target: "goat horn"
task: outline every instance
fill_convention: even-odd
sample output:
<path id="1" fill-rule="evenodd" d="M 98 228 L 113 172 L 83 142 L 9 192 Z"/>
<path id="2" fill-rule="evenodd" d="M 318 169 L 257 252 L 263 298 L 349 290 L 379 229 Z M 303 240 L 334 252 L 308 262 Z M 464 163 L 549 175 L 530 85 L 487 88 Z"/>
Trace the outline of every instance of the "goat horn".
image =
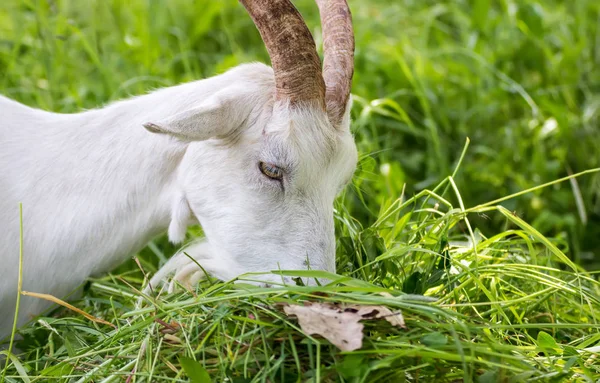
<path id="1" fill-rule="evenodd" d="M 274 72 L 276 89 L 275 100 L 287 100 L 292 104 L 309 101 L 316 101 L 325 111 L 325 85 L 321 71 L 321 63 L 317 53 L 314 40 L 301 15 L 289 0 L 240 0 L 253 20 L 261 36 L 269 54 Z"/>
<path id="2" fill-rule="evenodd" d="M 331 123 L 335 126 L 339 126 L 343 118 L 350 93 L 351 86 L 354 69 L 354 50 L 355 46 L 351 14 L 346 0 L 316 0 L 320 12 L 324 49 L 323 75 L 326 85 L 326 108 Z"/>

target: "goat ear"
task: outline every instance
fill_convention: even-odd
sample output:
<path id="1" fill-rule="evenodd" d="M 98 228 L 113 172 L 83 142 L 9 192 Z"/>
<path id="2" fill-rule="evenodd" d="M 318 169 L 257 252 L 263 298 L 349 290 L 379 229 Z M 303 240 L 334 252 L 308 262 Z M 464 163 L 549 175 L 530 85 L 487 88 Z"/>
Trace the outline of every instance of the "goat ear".
<path id="1" fill-rule="evenodd" d="M 241 126 L 246 119 L 250 110 L 248 106 L 243 104 L 239 97 L 218 95 L 214 95 L 199 105 L 157 122 L 150 122 L 143 124 L 144 128 L 152 133 L 167 134 L 176 137 L 185 141 L 200 141 L 212 138 L 225 137 Z"/>

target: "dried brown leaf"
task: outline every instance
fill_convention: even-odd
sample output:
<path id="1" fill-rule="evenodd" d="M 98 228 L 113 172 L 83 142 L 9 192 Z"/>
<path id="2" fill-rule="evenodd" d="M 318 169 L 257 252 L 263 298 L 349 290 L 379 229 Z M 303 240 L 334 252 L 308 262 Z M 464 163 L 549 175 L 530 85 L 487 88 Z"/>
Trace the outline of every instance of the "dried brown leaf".
<path id="1" fill-rule="evenodd" d="M 182 340 L 178 337 L 172 334 L 170 334 L 166 333 L 168 334 L 164 334 L 164 338 L 168 343 L 175 344 L 183 344 Z"/>
<path id="2" fill-rule="evenodd" d="M 310 335 L 320 335 L 329 341 L 343 351 L 350 351 L 358 349 L 362 347 L 363 332 L 364 325 L 359 321 L 374 319 L 384 319 L 395 326 L 405 328 L 403 317 L 399 312 L 394 313 L 384 306 L 369 306 L 355 305 L 341 306 L 329 303 L 311 302 L 305 302 L 304 305 L 288 305 L 284 306 L 284 310 L 287 315 L 295 315 L 298 319 L 300 326 L 304 332 Z"/>

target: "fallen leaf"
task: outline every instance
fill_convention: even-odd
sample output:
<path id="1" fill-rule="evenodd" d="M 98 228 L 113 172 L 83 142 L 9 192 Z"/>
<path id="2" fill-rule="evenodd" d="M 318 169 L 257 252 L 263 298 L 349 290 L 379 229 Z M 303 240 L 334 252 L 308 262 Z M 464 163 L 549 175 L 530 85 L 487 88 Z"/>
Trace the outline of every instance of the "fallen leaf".
<path id="1" fill-rule="evenodd" d="M 172 320 L 169 324 L 159 318 L 154 318 L 154 321 L 158 323 L 162 326 L 159 330 L 162 334 L 173 334 L 179 331 L 179 329 L 184 326 L 183 325 L 177 322 Z"/>
<path id="2" fill-rule="evenodd" d="M 164 340 L 171 344 L 181 344 L 183 343 L 181 339 L 178 337 L 174 335 L 170 334 L 167 333 L 166 335 L 165 333 L 163 338 L 166 339 Z"/>
<path id="3" fill-rule="evenodd" d="M 303 331 L 310 335 L 318 334 L 322 336 L 343 351 L 353 351 L 362 347 L 363 331 L 364 325 L 359 321 L 374 319 L 384 319 L 395 326 L 405 328 L 403 317 L 400 312 L 394 312 L 383 306 L 370 306 L 354 305 L 342 306 L 328 303 L 308 302 L 303 305 L 284 305 L 284 310 L 287 315 L 295 315 L 298 319 L 299 324 Z"/>
<path id="4" fill-rule="evenodd" d="M 400 311 L 393 312 L 384 306 L 364 306 L 365 308 L 369 308 L 378 312 L 375 318 L 379 319 L 382 318 L 389 322 L 391 324 L 398 327 L 406 328 L 405 324 L 404 319 Z"/>

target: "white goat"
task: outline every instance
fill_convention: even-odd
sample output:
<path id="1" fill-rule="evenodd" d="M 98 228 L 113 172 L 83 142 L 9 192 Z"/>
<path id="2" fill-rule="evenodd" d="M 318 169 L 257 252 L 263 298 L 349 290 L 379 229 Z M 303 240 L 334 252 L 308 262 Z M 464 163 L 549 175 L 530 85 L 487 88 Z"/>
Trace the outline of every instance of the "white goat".
<path id="1" fill-rule="evenodd" d="M 289 0 L 241 0 L 258 28 L 271 57 L 273 68 L 260 64 L 245 64 L 212 78 L 159 90 L 147 95 L 111 104 L 104 108 L 70 115 L 44 112 L 0 96 L 0 339 L 10 334 L 17 293 L 19 253 L 19 202 L 23 204 L 24 240 L 23 289 L 63 297 L 94 274 L 106 272 L 143 247 L 153 237 L 167 230 L 171 242 L 183 241 L 188 224 L 201 223 L 207 241 L 190 250 L 208 272 L 225 280 L 246 272 L 280 269 L 317 269 L 335 271 L 335 242 L 332 204 L 337 193 L 351 179 L 358 155 L 349 128 L 348 110 L 354 47 L 350 14 L 345 0 L 319 0 L 324 40 L 325 59 L 323 72 L 310 32 Z M 18 322 L 20 326 L 50 306 L 44 301 L 22 296 Z M 167 269 L 187 275 L 197 267 L 180 254 Z"/>

